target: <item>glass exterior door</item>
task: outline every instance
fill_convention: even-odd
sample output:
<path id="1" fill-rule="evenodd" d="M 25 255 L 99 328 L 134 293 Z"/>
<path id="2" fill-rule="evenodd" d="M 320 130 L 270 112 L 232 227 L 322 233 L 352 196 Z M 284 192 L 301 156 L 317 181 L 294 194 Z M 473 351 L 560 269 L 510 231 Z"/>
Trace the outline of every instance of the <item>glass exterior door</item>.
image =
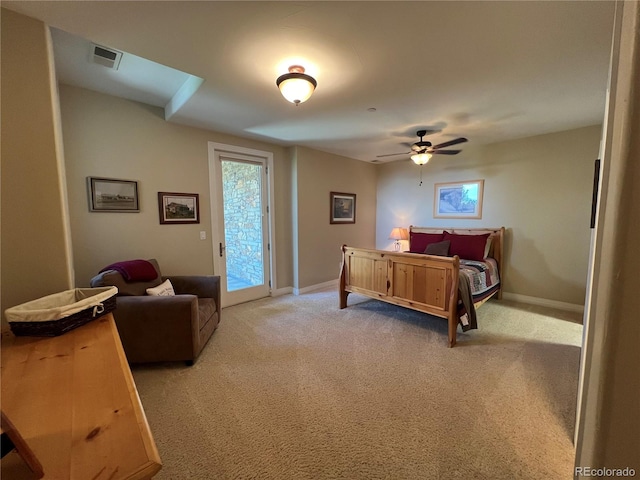
<path id="1" fill-rule="evenodd" d="M 218 219 L 218 253 L 222 280 L 222 305 L 226 306 L 268 296 L 269 292 L 269 269 L 268 240 L 266 167 L 263 162 L 234 156 L 221 156 L 216 159 L 219 198 Z"/>
<path id="2" fill-rule="evenodd" d="M 265 281 L 265 273 L 263 251 L 264 238 L 263 225 L 262 187 L 263 169 L 262 165 L 228 160 L 222 160 L 223 199 L 224 217 L 224 236 L 227 288 L 228 292 L 263 285 Z"/>

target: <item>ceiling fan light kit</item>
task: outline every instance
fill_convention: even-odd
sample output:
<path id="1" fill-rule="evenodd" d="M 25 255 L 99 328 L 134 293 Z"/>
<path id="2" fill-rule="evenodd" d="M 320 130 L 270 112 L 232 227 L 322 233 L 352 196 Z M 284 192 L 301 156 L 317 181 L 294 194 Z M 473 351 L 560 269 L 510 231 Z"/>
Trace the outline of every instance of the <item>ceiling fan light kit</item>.
<path id="1" fill-rule="evenodd" d="M 455 155 L 461 152 L 461 150 L 442 150 L 442 148 L 466 142 L 469 141 L 465 138 L 461 137 L 433 146 L 431 142 L 422 140 L 424 136 L 431 133 L 436 133 L 440 130 L 428 130 L 418 130 L 416 133 L 420 140 L 412 145 L 411 146 L 411 151 L 393 154 L 377 155 L 378 158 L 391 156 L 411 154 L 411 160 L 416 164 L 421 166 L 427 163 L 435 153 L 436 154 Z"/>
<path id="2" fill-rule="evenodd" d="M 299 65 L 293 65 L 288 68 L 289 73 L 281 75 L 276 81 L 276 84 L 280 90 L 285 99 L 297 106 L 309 99 L 317 86 L 316 80 L 312 77 L 304 73 L 305 68 Z"/>
<path id="3" fill-rule="evenodd" d="M 427 163 L 431 159 L 432 155 L 433 154 L 427 153 L 418 153 L 411 156 L 411 160 L 416 164 L 419 165 L 423 165 Z"/>

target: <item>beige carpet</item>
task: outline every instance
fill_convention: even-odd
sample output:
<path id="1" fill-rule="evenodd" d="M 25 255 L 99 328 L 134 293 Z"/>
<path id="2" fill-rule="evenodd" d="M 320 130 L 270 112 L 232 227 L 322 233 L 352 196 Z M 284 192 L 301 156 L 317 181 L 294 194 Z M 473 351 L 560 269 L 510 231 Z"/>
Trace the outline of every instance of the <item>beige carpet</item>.
<path id="1" fill-rule="evenodd" d="M 325 290 L 300 296 L 269 298 L 224 309 L 221 324 L 195 365 L 169 364 L 133 367 L 134 377 L 164 465 L 158 479 L 571 479 L 574 453 L 572 443 L 582 327 L 578 316 L 524 307 L 513 303 L 490 301 L 478 310 L 479 330 L 459 334 L 458 346 L 446 348 L 447 321 L 351 294 L 348 309 L 338 310 L 338 292 Z"/>

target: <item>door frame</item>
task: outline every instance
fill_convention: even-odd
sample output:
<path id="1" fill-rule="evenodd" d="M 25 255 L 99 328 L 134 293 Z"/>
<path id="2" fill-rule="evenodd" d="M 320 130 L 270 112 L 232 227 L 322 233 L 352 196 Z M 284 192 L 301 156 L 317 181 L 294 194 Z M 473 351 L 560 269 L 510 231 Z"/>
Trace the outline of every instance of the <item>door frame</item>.
<path id="1" fill-rule="evenodd" d="M 636 40 L 638 20 L 640 16 L 640 3 L 616 0 L 606 109 L 604 117 L 600 151 L 601 167 L 595 228 L 593 232 L 589 262 L 578 392 L 574 441 L 576 449 L 574 467 L 601 465 L 605 456 L 603 445 L 606 440 L 606 427 L 610 425 L 613 432 L 623 431 L 619 424 L 614 425 L 611 416 L 605 415 L 607 398 L 611 398 L 615 389 L 612 379 L 615 372 L 614 350 L 619 346 L 615 343 L 616 320 L 612 315 L 614 305 L 620 301 L 613 285 L 625 281 L 625 275 L 619 280 L 620 245 L 619 234 L 631 221 L 622 213 L 620 196 L 624 177 L 628 172 L 630 136 L 637 124 L 630 113 L 633 107 L 634 64 L 632 60 L 640 48 L 640 43 Z"/>
<path id="2" fill-rule="evenodd" d="M 272 295 L 276 285 L 276 259 L 275 230 L 274 226 L 275 212 L 273 198 L 274 194 L 273 153 L 271 152 L 215 142 L 208 142 L 208 154 L 211 225 L 211 240 L 214 270 L 214 274 L 220 275 L 223 269 L 221 263 L 225 259 L 218 254 L 218 243 L 222 235 L 219 226 L 220 222 L 219 207 L 217 203 L 218 195 L 215 174 L 215 163 L 221 154 L 232 158 L 236 155 L 246 162 L 246 157 L 253 157 L 257 161 L 265 164 L 266 183 L 267 187 L 265 196 L 266 202 L 267 230 L 266 235 L 268 246 L 268 255 L 265 260 L 269 269 L 268 282 L 268 294 Z M 228 306 L 223 297 L 222 302 L 223 307 Z"/>

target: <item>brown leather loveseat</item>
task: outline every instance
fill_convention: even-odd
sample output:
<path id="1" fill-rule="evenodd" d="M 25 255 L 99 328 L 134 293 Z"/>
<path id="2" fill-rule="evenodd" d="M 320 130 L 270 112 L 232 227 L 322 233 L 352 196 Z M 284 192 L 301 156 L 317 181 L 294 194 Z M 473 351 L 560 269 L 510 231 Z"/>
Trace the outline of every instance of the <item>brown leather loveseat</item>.
<path id="1" fill-rule="evenodd" d="M 126 271 L 113 270 L 108 267 L 91 280 L 91 287 L 108 286 L 116 286 L 118 290 L 114 317 L 127 359 L 129 363 L 139 363 L 169 361 L 184 361 L 189 365 L 193 364 L 219 324 L 221 315 L 220 300 L 220 276 L 162 276 L 157 261 L 152 259 L 145 261 L 136 260 L 131 262 L 149 262 L 155 270 L 156 278 L 149 280 L 126 280 Z M 148 288 L 161 288 L 168 279 L 176 295 L 164 296 L 153 296 L 146 293 Z"/>

